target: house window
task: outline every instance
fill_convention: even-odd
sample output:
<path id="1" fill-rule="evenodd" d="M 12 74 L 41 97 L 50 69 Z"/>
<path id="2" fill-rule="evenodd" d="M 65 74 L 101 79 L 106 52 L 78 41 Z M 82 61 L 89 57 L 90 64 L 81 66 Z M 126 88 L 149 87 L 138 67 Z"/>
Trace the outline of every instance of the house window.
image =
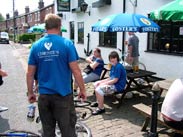
<path id="1" fill-rule="evenodd" d="M 156 22 L 158 23 L 161 29 L 159 33 L 149 33 L 148 36 L 148 45 L 147 50 L 150 51 L 157 52 L 157 53 L 177 55 L 183 55 L 183 24 L 182 20 L 181 22 L 161 21 Z"/>
<path id="2" fill-rule="evenodd" d="M 117 46 L 117 32 L 99 32 L 99 46 L 106 47 L 116 48 Z"/>
<path id="3" fill-rule="evenodd" d="M 74 44 L 74 22 L 72 22 L 74 21 L 70 22 L 70 38 L 73 42 Z"/>
<path id="4" fill-rule="evenodd" d="M 78 43 L 82 43 L 83 45 L 84 41 L 84 22 L 78 22 Z"/>

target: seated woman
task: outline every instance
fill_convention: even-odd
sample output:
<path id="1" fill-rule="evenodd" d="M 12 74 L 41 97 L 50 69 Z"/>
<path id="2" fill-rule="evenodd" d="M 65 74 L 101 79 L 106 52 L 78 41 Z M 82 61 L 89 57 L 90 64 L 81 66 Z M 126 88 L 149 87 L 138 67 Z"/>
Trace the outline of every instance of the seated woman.
<path id="1" fill-rule="evenodd" d="M 109 78 L 95 82 L 94 85 L 96 98 L 97 100 L 97 104 L 93 104 L 93 107 L 99 107 L 91 114 L 95 115 L 100 114 L 105 112 L 104 103 L 104 95 L 107 94 L 112 94 L 112 93 L 121 91 L 125 88 L 126 82 L 126 71 L 122 64 L 118 62 L 120 61 L 119 56 L 117 52 L 116 51 L 112 51 L 109 55 L 109 60 L 112 66 L 110 71 Z"/>
<path id="2" fill-rule="evenodd" d="M 161 109 L 162 116 L 165 123 L 169 126 L 175 129 L 179 130 L 183 130 L 183 77 L 178 79 L 177 79 L 173 82 L 168 91 L 163 102 Z"/>
<path id="3" fill-rule="evenodd" d="M 87 74 L 84 72 L 82 73 L 84 81 L 84 83 L 87 83 L 101 79 L 100 78 L 100 76 L 104 67 L 104 62 L 101 56 L 101 50 L 99 48 L 95 48 L 93 52 L 93 55 L 89 56 L 91 57 L 86 58 L 86 62 L 90 64 L 89 65 L 92 69 L 92 71 L 88 74 Z M 75 81 L 73 86 L 74 92 L 74 94 L 77 94 L 77 90 L 78 86 L 76 82 Z"/>

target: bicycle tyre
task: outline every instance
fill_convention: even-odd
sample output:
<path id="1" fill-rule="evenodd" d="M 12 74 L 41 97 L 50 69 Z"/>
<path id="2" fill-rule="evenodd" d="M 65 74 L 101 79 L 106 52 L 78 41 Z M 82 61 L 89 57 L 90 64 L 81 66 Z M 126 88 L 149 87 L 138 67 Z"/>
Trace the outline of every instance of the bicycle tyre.
<path id="1" fill-rule="evenodd" d="M 4 133 L 0 133 L 0 136 L 3 137 L 10 137 L 8 136 L 15 137 L 41 137 L 41 136 L 35 133 L 29 131 L 21 130 L 9 130 Z"/>
<path id="2" fill-rule="evenodd" d="M 77 137 L 92 137 L 91 131 L 88 126 L 80 121 L 77 121 L 75 128 L 76 128 L 76 133 Z M 55 131 L 55 137 L 62 137 L 60 130 L 57 124 Z"/>
<path id="3" fill-rule="evenodd" d="M 139 62 L 139 69 L 143 70 L 147 70 L 146 69 L 145 63 L 144 65 L 142 62 Z"/>
<path id="4" fill-rule="evenodd" d="M 81 107 L 90 106 L 91 104 L 91 102 L 89 101 L 83 101 L 76 99 L 74 101 L 74 106 L 77 107 Z"/>
<path id="5" fill-rule="evenodd" d="M 76 126 L 76 133 L 77 137 L 92 137 L 92 134 L 90 128 L 84 123 L 80 121 L 77 121 Z"/>

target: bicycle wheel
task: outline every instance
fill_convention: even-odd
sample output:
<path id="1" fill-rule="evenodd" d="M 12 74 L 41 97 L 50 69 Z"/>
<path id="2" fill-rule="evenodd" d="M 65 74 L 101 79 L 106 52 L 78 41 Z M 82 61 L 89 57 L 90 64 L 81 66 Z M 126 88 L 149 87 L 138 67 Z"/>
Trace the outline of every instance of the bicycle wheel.
<path id="1" fill-rule="evenodd" d="M 10 137 L 8 136 L 15 137 L 41 137 L 41 136 L 35 133 L 29 131 L 19 130 L 10 130 L 4 133 L 0 133 L 0 136 L 3 137 Z"/>
<path id="2" fill-rule="evenodd" d="M 76 99 L 74 99 L 74 105 L 75 107 L 79 107 L 90 106 L 91 104 L 91 102 L 89 101 L 83 101 Z"/>
<path id="3" fill-rule="evenodd" d="M 143 70 L 147 70 L 146 69 L 145 63 L 144 65 L 142 62 L 139 62 L 139 69 Z"/>
<path id="4" fill-rule="evenodd" d="M 86 124 L 82 123 L 81 121 L 77 121 L 75 128 L 76 129 L 76 133 L 77 137 L 92 137 L 91 131 Z M 62 137 L 60 130 L 57 124 L 55 131 L 55 133 L 56 137 Z"/>
<path id="5" fill-rule="evenodd" d="M 77 137 L 92 137 L 91 131 L 89 127 L 87 125 L 80 121 L 77 121 L 76 128 L 76 133 Z"/>
<path id="6" fill-rule="evenodd" d="M 76 111 L 77 118 L 79 121 L 83 121 L 89 119 L 92 115 L 92 109 L 88 107 L 84 106 L 86 107 L 81 106 L 83 107 L 77 107 L 79 106 L 75 107 Z"/>

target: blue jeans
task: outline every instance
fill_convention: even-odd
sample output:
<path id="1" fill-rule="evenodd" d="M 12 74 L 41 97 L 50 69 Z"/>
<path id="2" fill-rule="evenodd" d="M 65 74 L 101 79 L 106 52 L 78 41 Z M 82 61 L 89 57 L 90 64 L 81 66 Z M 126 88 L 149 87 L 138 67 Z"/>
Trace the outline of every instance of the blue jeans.
<path id="1" fill-rule="evenodd" d="M 49 95 L 47 94 L 42 94 L 44 95 L 40 95 L 38 99 L 38 105 L 40 117 L 42 123 L 43 133 L 43 137 L 54 137 L 55 135 L 55 133 L 56 121 L 61 131 L 62 137 L 76 137 L 75 130 L 75 126 L 77 118 L 76 116 L 75 107 L 74 109 L 73 95 L 71 94 L 66 96 L 62 96 L 58 94 Z"/>

